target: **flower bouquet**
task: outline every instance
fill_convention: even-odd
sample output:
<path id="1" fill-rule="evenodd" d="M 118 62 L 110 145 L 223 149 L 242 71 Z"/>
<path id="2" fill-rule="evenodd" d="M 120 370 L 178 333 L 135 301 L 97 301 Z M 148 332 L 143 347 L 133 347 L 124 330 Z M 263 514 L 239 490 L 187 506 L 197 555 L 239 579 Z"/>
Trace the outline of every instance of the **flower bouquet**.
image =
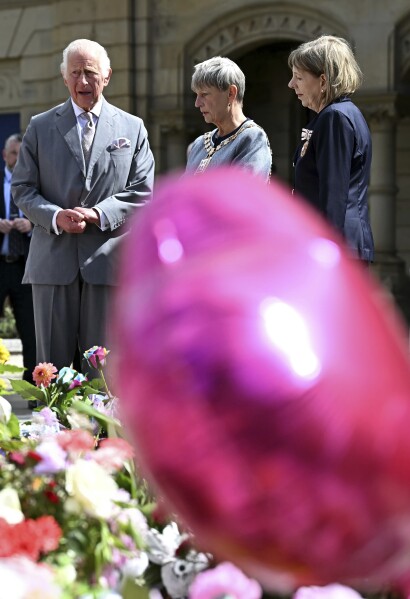
<path id="1" fill-rule="evenodd" d="M 52 364 L 40 363 L 33 372 L 34 385 L 21 381 L 11 380 L 13 390 L 28 399 L 36 399 L 40 404 L 28 426 L 19 423 L 6 399 L 0 398 L 0 599 L 27 599 L 31 597 L 73 599 L 255 599 L 268 598 L 257 581 L 250 579 L 230 562 L 215 564 L 212 556 L 197 549 L 191 532 L 181 529 L 176 517 L 167 515 L 160 499 L 154 498 L 145 480 L 138 476 L 133 460 L 133 450 L 124 435 L 116 410 L 116 401 L 109 390 L 103 371 L 108 353 L 105 348 L 94 347 L 84 353 L 91 366 L 99 370 L 100 378 L 91 380 L 69 367 L 57 371 Z M 294 599 L 361 599 L 357 591 L 338 585 L 298 589 Z M 7 370 L 8 356 L 0 344 L 1 372 L 18 372 L 17 366 Z"/>

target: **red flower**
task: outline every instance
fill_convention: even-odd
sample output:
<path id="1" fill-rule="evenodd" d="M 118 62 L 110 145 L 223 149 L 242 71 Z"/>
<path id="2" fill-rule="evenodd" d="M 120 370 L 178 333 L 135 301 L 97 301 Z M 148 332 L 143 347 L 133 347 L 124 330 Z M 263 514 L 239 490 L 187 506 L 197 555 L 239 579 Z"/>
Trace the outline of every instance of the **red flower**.
<path id="1" fill-rule="evenodd" d="M 41 553 L 47 553 L 57 549 L 62 535 L 62 530 L 54 518 L 54 517 L 45 515 L 40 517 L 34 521 L 36 525 L 36 533 L 39 537 L 41 541 Z"/>
<path id="2" fill-rule="evenodd" d="M 43 459 L 41 455 L 34 451 L 31 450 L 27 452 L 26 457 L 29 458 L 35 462 L 39 462 Z"/>
<path id="3" fill-rule="evenodd" d="M 9 524 L 4 519 L 0 519 L 0 558 L 9 557 L 16 555 L 24 555 L 36 562 L 42 553 L 47 553 L 54 550 L 58 547 L 62 534 L 61 530 L 55 519 L 51 516 L 43 516 L 35 520 L 31 519 L 27 519 L 17 524 Z"/>
<path id="4" fill-rule="evenodd" d="M 49 489 L 48 489 L 44 491 L 44 493 L 45 497 L 52 503 L 56 504 L 59 503 L 60 500 L 57 494 L 53 491 Z"/>
<path id="5" fill-rule="evenodd" d="M 47 363 L 39 363 L 34 369 L 32 375 L 34 381 L 37 386 L 43 385 L 44 387 L 48 387 L 52 380 L 56 378 L 57 368 L 51 363 Z"/>

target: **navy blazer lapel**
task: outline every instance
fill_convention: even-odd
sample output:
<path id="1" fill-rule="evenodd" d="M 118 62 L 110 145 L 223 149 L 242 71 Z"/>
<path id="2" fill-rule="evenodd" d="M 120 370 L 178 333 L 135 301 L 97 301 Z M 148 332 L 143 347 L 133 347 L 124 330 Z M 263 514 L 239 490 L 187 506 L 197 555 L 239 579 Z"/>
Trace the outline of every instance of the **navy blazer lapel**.
<path id="1" fill-rule="evenodd" d="M 72 106 L 71 97 L 56 111 L 56 126 L 62 135 L 77 163 L 82 173 L 86 175 L 83 155 L 77 127 L 77 120 Z"/>

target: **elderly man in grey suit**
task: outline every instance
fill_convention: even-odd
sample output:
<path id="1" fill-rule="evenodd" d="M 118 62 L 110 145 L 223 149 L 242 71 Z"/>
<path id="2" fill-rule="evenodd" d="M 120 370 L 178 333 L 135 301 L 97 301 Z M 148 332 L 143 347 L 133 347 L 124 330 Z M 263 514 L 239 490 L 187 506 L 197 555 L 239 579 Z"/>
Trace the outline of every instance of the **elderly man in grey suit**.
<path id="1" fill-rule="evenodd" d="M 105 323 L 112 287 L 115 283 L 116 251 L 126 231 L 126 223 L 129 216 L 149 199 L 152 191 L 154 174 L 154 160 L 142 120 L 109 104 L 101 94 L 110 81 L 111 71 L 109 58 L 104 48 L 94 41 L 80 39 L 70 43 L 64 51 L 61 72 L 71 97 L 63 104 L 32 118 L 23 139 L 18 162 L 13 172 L 12 189 L 14 201 L 34 225 L 32 239 L 23 282 L 32 284 L 37 343 L 37 361 L 51 362 L 58 368 L 71 364 L 78 347 L 81 353 L 93 345 L 106 345 Z"/>

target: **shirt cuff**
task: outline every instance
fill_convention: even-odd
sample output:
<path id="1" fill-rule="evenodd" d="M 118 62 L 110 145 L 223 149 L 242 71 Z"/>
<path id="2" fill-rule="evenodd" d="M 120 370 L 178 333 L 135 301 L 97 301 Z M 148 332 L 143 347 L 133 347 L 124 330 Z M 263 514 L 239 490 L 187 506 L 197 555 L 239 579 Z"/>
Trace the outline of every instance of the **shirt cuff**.
<path id="1" fill-rule="evenodd" d="M 107 230 L 110 227 L 107 217 L 100 207 L 94 206 L 93 209 L 97 211 L 99 213 L 100 217 L 100 225 L 96 225 L 103 231 Z"/>
<path id="2" fill-rule="evenodd" d="M 62 211 L 61 207 L 60 209 L 56 210 L 56 211 L 53 216 L 52 223 L 52 227 L 53 231 L 56 235 L 60 235 L 62 231 L 62 230 L 58 228 L 57 223 L 57 217 L 58 213 Z"/>

